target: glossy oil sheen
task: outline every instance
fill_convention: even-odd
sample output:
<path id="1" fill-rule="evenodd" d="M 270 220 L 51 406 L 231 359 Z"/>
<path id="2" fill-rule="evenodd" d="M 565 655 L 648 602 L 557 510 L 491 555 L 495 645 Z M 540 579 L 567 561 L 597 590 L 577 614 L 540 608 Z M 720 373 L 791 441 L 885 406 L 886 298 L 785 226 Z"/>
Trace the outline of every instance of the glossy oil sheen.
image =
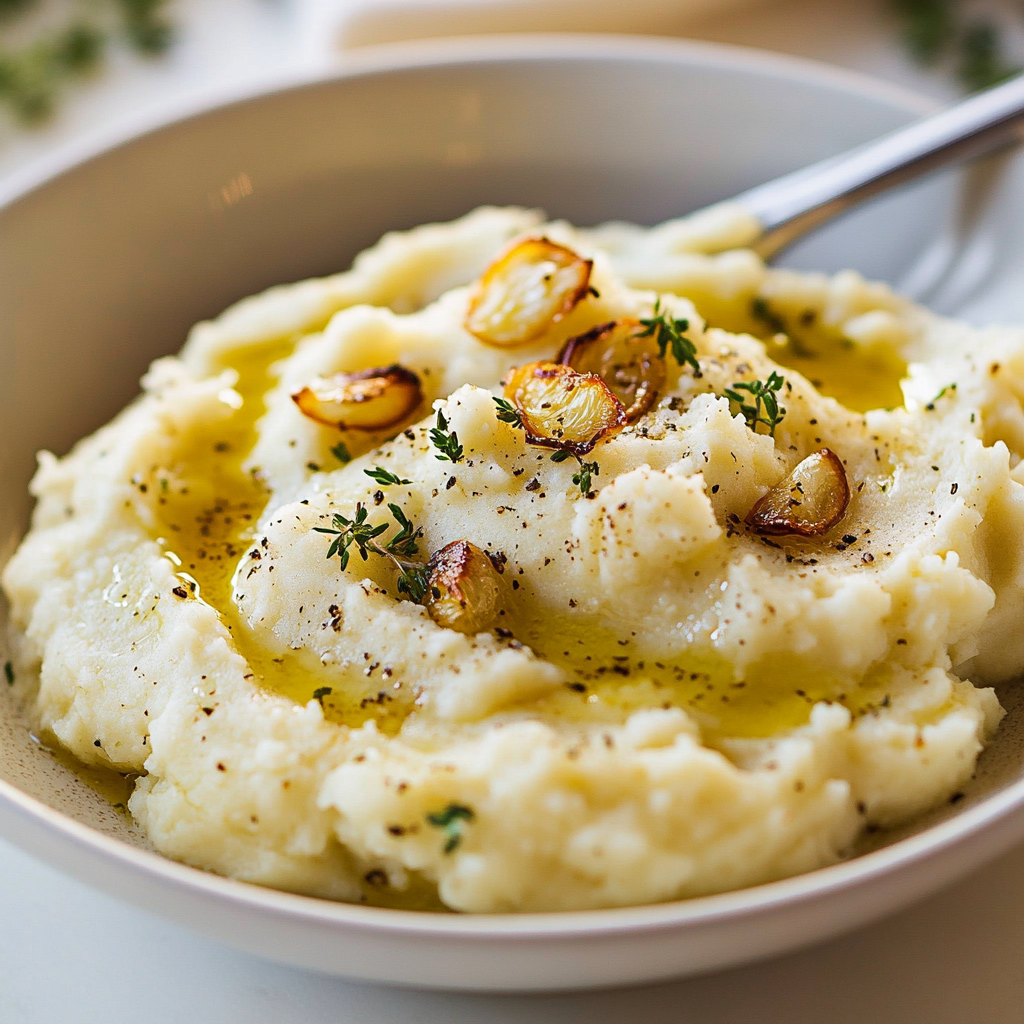
<path id="1" fill-rule="evenodd" d="M 903 125 L 921 107 L 859 80 L 792 62 L 699 46 L 637 42 L 537 40 L 484 44 L 389 58 L 361 72 L 245 101 L 152 132 L 46 181 L 43 174 L 0 206 L 0 379 L 0 559 L 25 528 L 29 504 L 25 489 L 38 447 L 63 451 L 129 401 L 149 360 L 180 348 L 188 325 L 267 285 L 337 270 L 387 229 L 455 216 L 482 202 L 535 204 L 584 224 L 618 217 L 652 224 Z M 544 989 L 622 984 L 718 968 L 822 938 L 905 904 L 993 854 L 1024 833 L 1023 716 L 1014 709 L 982 761 L 970 795 L 860 859 L 789 881 L 685 903 L 610 912 L 499 918 L 404 914 L 303 899 L 214 878 L 155 857 L 111 805 L 33 745 L 5 687 L 0 692 L 0 824 L 5 836 L 108 891 L 266 956 L 342 974 L 385 982 L 463 988 Z M 961 210 L 950 178 L 915 186 L 849 217 L 794 250 L 788 261 L 824 271 L 851 265 L 873 278 L 944 281 L 937 265 L 981 311 L 975 262 L 959 274 L 948 253 L 975 252 L 971 219 L 984 204 Z M 696 666 L 681 684 L 690 701 L 717 681 L 714 666 Z M 1021 234 L 1007 221 L 993 253 Z M 893 393 L 883 389 L 864 403 L 887 402 Z M 211 598 L 218 585 L 212 572 L 205 585 Z"/>

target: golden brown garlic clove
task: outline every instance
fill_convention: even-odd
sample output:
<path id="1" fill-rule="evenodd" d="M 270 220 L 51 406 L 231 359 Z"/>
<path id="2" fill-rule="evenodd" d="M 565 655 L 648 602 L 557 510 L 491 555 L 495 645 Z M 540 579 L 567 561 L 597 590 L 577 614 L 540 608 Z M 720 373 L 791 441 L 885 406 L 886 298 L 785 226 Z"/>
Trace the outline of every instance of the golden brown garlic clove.
<path id="1" fill-rule="evenodd" d="M 567 341 L 557 360 L 581 373 L 599 374 L 624 407 L 627 423 L 634 423 L 652 407 L 665 383 L 666 371 L 664 359 L 659 355 L 655 341 L 649 332 L 644 337 L 644 326 L 638 319 L 624 318 L 601 325 Z"/>
<path id="2" fill-rule="evenodd" d="M 351 430 L 373 431 L 392 427 L 406 419 L 424 400 L 418 375 L 396 363 L 388 367 L 375 368 L 353 373 L 338 373 L 327 378 L 317 377 L 290 395 L 303 414 L 321 424 Z"/>
<path id="3" fill-rule="evenodd" d="M 499 575 L 490 558 L 481 548 L 465 540 L 460 540 L 449 544 L 434 553 L 430 560 L 427 595 L 424 602 L 431 618 L 441 626 L 471 635 L 491 629 L 496 624 L 501 607 L 502 590 Z"/>
<path id="4" fill-rule="evenodd" d="M 479 280 L 469 303 L 465 320 L 466 329 L 484 343 L 498 347 L 514 347 L 535 340 L 568 314 L 588 293 L 592 262 L 584 259 L 571 250 L 542 237 L 527 239 L 519 243 L 490 265 Z"/>
<path id="5" fill-rule="evenodd" d="M 512 370 L 504 383 L 504 395 L 512 401 L 520 415 L 528 443 L 568 451 L 580 457 L 591 450 L 600 439 L 616 432 L 626 425 L 626 415 L 621 403 L 611 391 L 601 377 L 595 374 L 582 374 L 563 364 L 542 361 L 530 363 Z"/>
<path id="6" fill-rule="evenodd" d="M 802 460 L 790 474 L 758 500 L 748 514 L 745 521 L 758 533 L 774 535 L 820 536 L 838 524 L 846 513 L 850 499 L 850 488 L 842 462 L 832 450 L 824 448 Z"/>

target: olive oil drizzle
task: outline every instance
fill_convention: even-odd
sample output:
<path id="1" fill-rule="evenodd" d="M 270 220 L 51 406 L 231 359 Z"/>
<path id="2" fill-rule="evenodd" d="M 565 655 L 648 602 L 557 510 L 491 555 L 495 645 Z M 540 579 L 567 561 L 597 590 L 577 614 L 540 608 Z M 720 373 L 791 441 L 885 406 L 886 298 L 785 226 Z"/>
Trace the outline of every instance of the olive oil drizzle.
<path id="1" fill-rule="evenodd" d="M 235 388 L 243 401 L 213 437 L 203 428 L 183 437 L 170 467 L 155 471 L 154 507 L 165 552 L 200 597 L 217 610 L 259 685 L 301 703 L 318 699 L 328 720 L 355 728 L 372 719 L 385 734 L 395 735 L 414 711 L 414 681 L 385 678 L 362 665 L 324 667 L 309 651 L 270 652 L 260 644 L 234 606 L 231 583 L 235 566 L 255 537 L 255 527 L 270 495 L 257 477 L 244 468 L 256 439 L 256 423 L 264 411 L 264 394 L 276 382 L 271 367 L 291 352 L 298 338 L 289 338 L 253 351 L 231 353 L 224 361 L 240 375 Z M 566 671 L 567 685 L 553 693 L 508 709 L 507 715 L 545 718 L 572 727 L 620 723 L 638 709 L 681 707 L 698 720 L 709 743 L 732 737 L 766 737 L 802 726 L 817 701 L 838 701 L 861 713 L 835 681 L 803 668 L 792 658 L 782 669 L 774 662 L 737 676 L 732 665 L 711 649 L 687 651 L 685 657 L 659 658 L 639 651 L 632 637 L 611 636 L 607 623 L 583 615 L 555 616 L 535 610 L 509 616 L 517 640 Z M 856 385 L 864 395 L 862 379 L 871 381 L 867 400 L 871 405 L 896 398 L 890 391 L 906 367 L 894 356 L 883 374 L 858 350 L 812 325 L 804 325 L 801 336 L 768 343 L 777 362 L 842 380 L 857 366 Z M 750 315 L 728 329 L 765 332 L 764 321 Z"/>
<path id="2" fill-rule="evenodd" d="M 256 538 L 256 527 L 270 495 L 256 473 L 247 472 L 244 465 L 256 441 L 256 423 L 265 411 L 264 395 L 276 382 L 271 367 L 293 350 L 297 338 L 288 338 L 252 351 L 229 354 L 224 363 L 239 374 L 235 389 L 243 401 L 213 433 L 205 424 L 183 435 L 168 465 L 154 469 L 147 489 L 157 521 L 156 538 L 190 592 L 216 610 L 260 686 L 303 704 L 315 698 L 321 703 L 326 719 L 355 728 L 372 719 L 385 734 L 395 734 L 412 708 L 412 686 L 401 681 L 367 677 L 364 665 L 324 667 L 315 656 L 305 651 L 272 652 L 263 646 L 239 613 L 233 600 L 232 579 L 237 564 Z"/>

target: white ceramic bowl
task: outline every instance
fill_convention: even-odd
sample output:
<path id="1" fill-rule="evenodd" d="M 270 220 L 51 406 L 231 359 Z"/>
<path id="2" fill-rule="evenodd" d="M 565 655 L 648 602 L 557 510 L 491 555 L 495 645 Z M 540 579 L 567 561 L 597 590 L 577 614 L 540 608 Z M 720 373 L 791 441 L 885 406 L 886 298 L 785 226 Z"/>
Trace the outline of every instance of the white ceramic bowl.
<path id="1" fill-rule="evenodd" d="M 28 518 L 27 484 L 37 448 L 62 451 L 129 401 L 149 360 L 179 348 L 189 324 L 266 285 L 339 269 L 384 230 L 461 214 L 481 202 L 535 204 L 584 224 L 616 217 L 653 224 L 889 130 L 921 112 L 920 102 L 860 78 L 791 60 L 715 47 L 637 40 L 533 38 L 390 50 L 323 81 L 298 83 L 208 109 L 0 184 L 0 382 L 0 559 L 12 549 Z M 257 953 L 346 976 L 393 983 L 471 989 L 574 988 L 640 982 L 723 967 L 826 937 L 902 906 L 997 853 L 1024 833 L 1024 780 L 1020 716 L 1010 713 L 968 799 L 848 863 L 783 882 L 688 902 L 610 911 L 520 916 L 425 915 L 336 904 L 262 889 L 199 872 L 156 856 L 103 800 L 35 746 L 5 691 L 0 697 L 0 835 L 103 890 Z M 916 264 L 918 280 L 958 246 L 941 236 L 957 201 L 954 180 L 918 186 L 851 217 L 792 254 L 791 262 L 831 269 L 851 264 L 871 275 L 896 280 Z"/>

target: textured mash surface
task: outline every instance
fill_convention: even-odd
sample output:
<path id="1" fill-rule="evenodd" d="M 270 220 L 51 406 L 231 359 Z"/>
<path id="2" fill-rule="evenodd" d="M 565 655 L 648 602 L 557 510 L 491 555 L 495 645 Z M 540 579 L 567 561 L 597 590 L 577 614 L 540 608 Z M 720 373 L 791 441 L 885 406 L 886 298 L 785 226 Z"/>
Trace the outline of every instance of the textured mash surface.
<path id="1" fill-rule="evenodd" d="M 16 634 L 19 685 L 42 730 L 84 763 L 140 775 L 129 808 L 159 851 L 201 867 L 270 886 L 343 899 L 475 911 L 555 910 L 632 904 L 726 890 L 813 869 L 844 856 L 865 826 L 898 823 L 951 797 L 970 779 L 978 753 L 1003 714 L 990 686 L 1024 671 L 1024 410 L 1024 331 L 975 329 L 938 318 L 849 272 L 832 278 L 770 270 L 741 248 L 750 226 L 728 208 L 647 231 L 619 224 L 583 232 L 523 210 L 487 210 L 385 239 L 343 275 L 270 290 L 195 328 L 181 356 L 154 363 L 141 398 L 64 459 L 41 454 L 33 528 L 3 574 Z M 618 316 L 649 316 L 657 296 L 689 326 L 704 371 L 699 379 L 671 363 L 665 396 L 645 418 L 594 449 L 600 471 L 588 500 L 572 482 L 574 462 L 556 464 L 497 416 L 492 397 L 510 366 L 554 356 L 565 339 Z M 327 561 L 322 525 L 361 502 L 386 523 L 384 492 L 422 531 L 427 552 L 462 538 L 505 557 L 503 630 L 471 637 L 440 628 L 419 606 L 398 599 L 386 560 Z M 470 284 L 512 237 L 541 233 L 595 260 L 592 295 L 536 342 L 514 349 L 487 348 L 461 328 Z M 314 376 L 399 362 L 421 376 L 425 402 L 397 436 L 347 434 L 351 463 L 331 454 L 341 435 L 303 417 L 288 395 Z M 822 539 L 765 541 L 741 526 L 749 507 L 803 457 L 826 445 L 841 456 L 854 494 L 845 521 Z M 721 395 L 735 380 L 783 372 L 786 415 L 772 437 L 752 432 Z M 458 466 L 438 460 L 428 438 L 439 406 L 467 452 Z M 850 381 L 872 387 L 888 373 L 897 398 L 853 406 Z M 410 482 L 383 488 L 362 472 L 377 465 Z M 815 349 L 809 354 L 780 336 L 782 328 Z"/>

